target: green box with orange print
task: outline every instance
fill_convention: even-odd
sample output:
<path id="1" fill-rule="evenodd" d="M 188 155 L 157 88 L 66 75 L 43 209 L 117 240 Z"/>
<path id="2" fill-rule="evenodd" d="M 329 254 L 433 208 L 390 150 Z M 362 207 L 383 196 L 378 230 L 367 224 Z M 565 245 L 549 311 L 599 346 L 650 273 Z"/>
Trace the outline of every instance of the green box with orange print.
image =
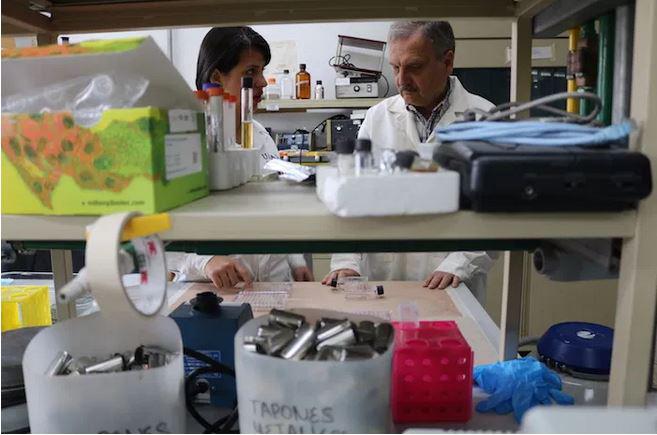
<path id="1" fill-rule="evenodd" d="M 80 125 L 74 113 L 63 111 L 36 113 L 2 113 L 2 214 L 94 215 L 133 210 L 149 213 L 165 211 L 208 195 L 208 166 L 204 119 L 188 86 L 152 40 L 148 38 L 116 41 L 114 45 L 105 41 L 89 50 L 85 47 L 66 47 L 64 52 L 57 46 L 29 50 L 3 53 L 3 95 L 14 95 L 17 90 L 38 88 L 79 76 L 101 73 L 111 66 L 147 78 L 151 88 L 138 102 L 139 107 L 106 109 L 92 125 Z M 29 71 L 38 71 L 42 69 L 60 71 L 55 77 L 42 77 L 37 73 L 25 79 Z M 5 84 L 8 75 L 13 84 Z"/>

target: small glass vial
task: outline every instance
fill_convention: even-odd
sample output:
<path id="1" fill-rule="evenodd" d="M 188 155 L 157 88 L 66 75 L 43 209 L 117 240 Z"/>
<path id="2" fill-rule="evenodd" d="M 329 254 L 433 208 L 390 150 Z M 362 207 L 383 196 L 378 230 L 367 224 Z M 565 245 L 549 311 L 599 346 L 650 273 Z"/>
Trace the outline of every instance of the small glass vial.
<path id="1" fill-rule="evenodd" d="M 253 77 L 242 77 L 241 82 L 241 142 L 243 148 L 248 149 L 253 148 Z"/>
<path id="2" fill-rule="evenodd" d="M 214 140 L 212 136 L 213 132 L 211 126 L 211 117 L 209 109 L 209 95 L 203 90 L 195 90 L 194 93 L 197 99 L 203 108 L 206 130 L 206 141 L 208 150 L 210 150 Z"/>
<path id="3" fill-rule="evenodd" d="M 237 140 L 237 133 L 241 120 L 237 112 L 237 95 L 230 95 L 230 112 L 231 120 L 229 136 L 230 136 L 230 143 L 238 145 Z"/>
<path id="4" fill-rule="evenodd" d="M 230 101 L 231 96 L 228 92 L 224 92 L 223 105 L 223 139 L 224 149 L 226 149 L 233 146 L 234 142 L 231 142 L 230 131 L 231 122 Z"/>
<path id="5" fill-rule="evenodd" d="M 296 76 L 295 80 L 296 90 L 296 99 L 310 99 L 311 95 L 311 78 L 310 74 L 306 70 L 306 64 L 301 63 L 299 67 L 300 69 Z"/>
<path id="6" fill-rule="evenodd" d="M 372 142 L 368 139 L 358 139 L 355 144 L 354 159 L 354 172 L 355 176 L 361 176 L 374 173 L 374 159 L 372 153 Z"/>
<path id="7" fill-rule="evenodd" d="M 293 99 L 293 91 L 292 84 L 289 72 L 286 68 L 283 73 L 280 77 L 281 99 Z"/>
<path id="8" fill-rule="evenodd" d="M 338 142 L 335 149 L 336 155 L 336 165 L 340 176 L 349 176 L 353 175 L 354 171 L 354 141 L 347 139 Z"/>
<path id="9" fill-rule="evenodd" d="M 268 84 L 265 90 L 265 95 L 267 100 L 277 100 L 281 98 L 281 91 L 280 87 L 277 83 L 275 77 L 269 77 L 267 80 Z"/>
<path id="10" fill-rule="evenodd" d="M 321 80 L 317 80 L 315 88 L 315 99 L 319 100 L 323 100 L 325 98 L 324 89 L 323 85 Z"/>
<path id="11" fill-rule="evenodd" d="M 345 287 L 345 299 L 352 300 L 361 300 L 376 299 L 384 297 L 384 289 L 383 285 L 370 286 L 366 283 L 361 283 L 357 284 L 349 285 Z"/>

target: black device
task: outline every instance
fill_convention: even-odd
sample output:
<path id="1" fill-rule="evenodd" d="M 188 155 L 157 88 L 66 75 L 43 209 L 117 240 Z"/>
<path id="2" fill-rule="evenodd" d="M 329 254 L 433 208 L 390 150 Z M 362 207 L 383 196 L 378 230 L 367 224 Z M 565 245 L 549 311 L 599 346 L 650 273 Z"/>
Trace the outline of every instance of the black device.
<path id="1" fill-rule="evenodd" d="M 649 159 L 641 153 L 629 151 L 618 146 L 590 148 L 580 147 L 544 147 L 517 145 L 503 145 L 473 141 L 439 144 L 434 151 L 434 160 L 445 168 L 459 172 L 461 176 L 461 208 L 484 212 L 557 211 L 616 211 L 635 207 L 637 202 L 650 194 L 652 187 Z"/>
<path id="2" fill-rule="evenodd" d="M 357 140 L 358 132 L 362 123 L 362 119 L 330 119 L 326 121 L 327 125 L 326 132 L 327 130 L 327 147 L 330 149 L 334 149 L 337 143 L 347 140 Z"/>

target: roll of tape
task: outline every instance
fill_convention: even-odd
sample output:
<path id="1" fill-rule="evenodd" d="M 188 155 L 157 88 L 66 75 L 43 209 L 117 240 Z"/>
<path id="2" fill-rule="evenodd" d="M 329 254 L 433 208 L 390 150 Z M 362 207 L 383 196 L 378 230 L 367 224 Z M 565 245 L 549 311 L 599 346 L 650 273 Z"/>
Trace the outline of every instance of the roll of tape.
<path id="1" fill-rule="evenodd" d="M 166 269 L 163 246 L 158 236 L 152 236 L 135 239 L 131 241 L 140 275 L 140 286 L 130 292 L 125 288 L 120 263 L 121 237 L 124 227 L 132 217 L 139 215 L 136 211 L 103 216 L 94 223 L 88 238 L 86 248 L 86 264 L 88 284 L 99 305 L 102 314 L 114 318 L 145 315 L 150 316 L 158 312 L 165 300 L 166 292 Z"/>

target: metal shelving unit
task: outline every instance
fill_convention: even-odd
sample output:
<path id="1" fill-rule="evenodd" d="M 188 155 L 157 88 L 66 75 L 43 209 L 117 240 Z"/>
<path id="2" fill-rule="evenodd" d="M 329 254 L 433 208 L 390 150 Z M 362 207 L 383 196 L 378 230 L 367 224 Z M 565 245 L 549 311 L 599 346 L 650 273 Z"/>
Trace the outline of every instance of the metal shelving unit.
<path id="1" fill-rule="evenodd" d="M 447 249 L 450 241 L 481 246 L 484 242 L 497 241 L 511 251 L 506 254 L 500 353 L 505 357 L 514 357 L 517 346 L 526 245 L 512 243 L 539 239 L 597 237 L 623 237 L 623 245 L 608 404 L 643 406 L 646 401 L 657 297 L 657 191 L 642 202 L 636 211 L 622 213 L 480 214 L 461 212 L 443 216 L 405 217 L 374 219 L 339 219 L 328 214 L 308 190 L 295 190 L 273 197 L 266 187 L 253 185 L 229 192 L 216 194 L 172 212 L 174 229 L 163 238 L 202 245 L 204 240 L 219 242 L 232 248 L 262 246 L 283 246 L 299 248 L 304 241 L 331 242 L 330 247 L 366 250 L 374 242 L 385 244 L 389 249 L 423 247 L 422 243 L 429 242 Z M 80 0 L 55 0 L 31 2 L 43 5 L 52 16 L 48 17 L 29 8 L 30 2 L 2 0 L 2 35 L 38 34 L 38 41 L 51 42 L 58 33 L 67 33 L 166 27 L 406 18 L 447 17 L 513 17 L 511 100 L 530 100 L 531 40 L 541 22 L 550 34 L 564 26 L 579 24 L 576 19 L 550 14 L 546 7 L 570 2 L 543 0 L 488 0 L 426 1 L 363 0 L 359 2 L 312 0 L 158 0 L 150 1 Z M 653 174 L 657 174 L 657 82 L 653 79 L 657 66 L 657 3 L 652 0 L 636 0 L 633 52 L 642 54 L 634 57 L 631 76 L 631 116 L 643 129 L 636 147 L 650 157 Z M 83 241 L 84 227 L 94 218 L 78 217 L 3 216 L 2 237 L 7 240 L 40 241 Z M 586 16 L 590 17 L 609 9 L 610 0 L 586 0 Z M 57 251 L 58 275 L 63 276 L 70 264 L 64 251 Z M 304 250 L 313 251 L 312 242 Z"/>
<path id="2" fill-rule="evenodd" d="M 384 100 L 383 98 L 349 98 L 351 99 L 316 100 L 312 99 L 306 100 L 289 99 L 285 100 L 263 100 L 257 105 L 257 113 L 272 113 L 301 112 L 311 110 L 340 109 L 367 109 Z"/>

